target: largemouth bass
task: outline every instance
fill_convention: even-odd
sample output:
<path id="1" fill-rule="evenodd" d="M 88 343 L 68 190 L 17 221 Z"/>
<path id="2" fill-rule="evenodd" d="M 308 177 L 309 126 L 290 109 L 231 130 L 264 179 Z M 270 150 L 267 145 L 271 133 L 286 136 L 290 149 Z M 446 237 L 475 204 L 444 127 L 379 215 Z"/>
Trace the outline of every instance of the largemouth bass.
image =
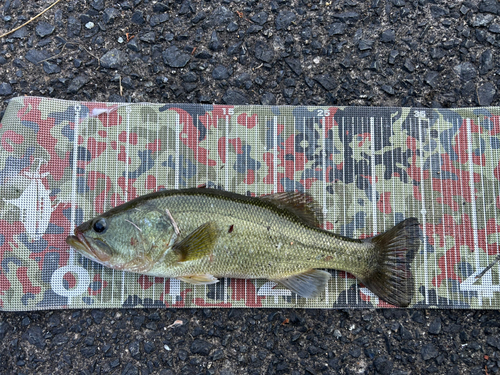
<path id="1" fill-rule="evenodd" d="M 214 189 L 194 188 L 182 190 L 164 190 L 142 196 L 114 208 L 78 226 L 66 242 L 85 256 L 110 268 L 160 277 L 170 277 L 194 284 L 212 284 L 222 277 L 253 279 L 263 278 L 275 281 L 303 297 L 310 298 L 321 294 L 331 276 L 325 269 L 343 270 L 352 274 L 381 299 L 395 306 L 409 306 L 414 290 L 414 281 L 410 271 L 410 266 L 419 245 L 418 219 L 408 218 L 382 234 L 367 239 L 352 239 L 321 229 L 322 211 L 309 195 L 292 192 L 278 193 L 256 198 Z"/>

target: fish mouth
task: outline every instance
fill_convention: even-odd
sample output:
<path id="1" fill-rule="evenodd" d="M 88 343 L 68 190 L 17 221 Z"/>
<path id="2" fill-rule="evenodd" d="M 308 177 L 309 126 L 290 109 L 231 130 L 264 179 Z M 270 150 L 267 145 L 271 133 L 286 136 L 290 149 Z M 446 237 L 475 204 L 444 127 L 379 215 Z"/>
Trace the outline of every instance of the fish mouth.
<path id="1" fill-rule="evenodd" d="M 101 264 L 106 265 L 110 258 L 109 254 L 107 254 L 97 247 L 92 239 L 87 239 L 83 233 L 76 228 L 74 231 L 75 235 L 71 235 L 66 238 L 66 243 L 86 257 Z"/>

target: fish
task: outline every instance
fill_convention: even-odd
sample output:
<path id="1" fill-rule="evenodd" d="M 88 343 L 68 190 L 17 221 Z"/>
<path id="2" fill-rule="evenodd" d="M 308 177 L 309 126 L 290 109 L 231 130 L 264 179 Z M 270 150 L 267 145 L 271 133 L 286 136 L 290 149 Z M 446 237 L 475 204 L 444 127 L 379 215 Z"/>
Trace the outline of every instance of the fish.
<path id="1" fill-rule="evenodd" d="M 407 218 L 385 232 L 368 238 L 356 239 L 343 236 L 321 228 L 323 217 L 322 209 L 309 194 L 296 192 L 284 192 L 254 197 L 216 189 L 199 187 L 173 190 L 162 190 L 138 197 L 114 208 L 76 227 L 73 235 L 67 236 L 66 243 L 84 256 L 109 268 L 158 277 L 174 278 L 196 285 L 216 284 L 220 278 L 267 279 L 274 282 L 304 298 L 315 298 L 322 294 L 332 274 L 327 269 L 341 270 L 352 274 L 367 288 L 384 301 L 394 306 L 405 307 L 411 303 L 415 288 L 410 266 L 420 245 L 419 223 L 417 218 Z"/>

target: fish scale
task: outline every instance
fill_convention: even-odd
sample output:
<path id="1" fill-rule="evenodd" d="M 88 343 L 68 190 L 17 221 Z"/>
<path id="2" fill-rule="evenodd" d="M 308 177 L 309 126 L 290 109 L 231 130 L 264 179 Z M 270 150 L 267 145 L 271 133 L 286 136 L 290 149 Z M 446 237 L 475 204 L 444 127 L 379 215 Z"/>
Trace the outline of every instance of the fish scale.
<path id="1" fill-rule="evenodd" d="M 290 218 L 276 213 L 264 205 L 250 204 L 208 195 L 183 195 L 179 194 L 157 199 L 159 208 L 168 207 L 182 232 L 188 234 L 207 221 L 214 221 L 217 225 L 219 232 L 217 243 L 213 251 L 213 261 L 207 256 L 198 260 L 172 267 L 162 264 L 148 272 L 152 274 L 174 277 L 184 274 L 208 273 L 223 277 L 267 278 L 272 279 L 292 274 L 312 268 L 342 268 L 346 264 L 352 264 L 351 271 L 355 271 L 356 263 L 361 261 L 365 244 L 352 241 L 347 247 L 345 242 L 335 237 L 332 233 L 308 226 L 304 223 L 290 222 Z M 193 213 L 191 207 L 195 207 L 204 214 Z M 333 258 L 329 261 L 322 260 L 329 255 Z M 234 230 L 229 234 L 229 228 L 233 224 Z"/>

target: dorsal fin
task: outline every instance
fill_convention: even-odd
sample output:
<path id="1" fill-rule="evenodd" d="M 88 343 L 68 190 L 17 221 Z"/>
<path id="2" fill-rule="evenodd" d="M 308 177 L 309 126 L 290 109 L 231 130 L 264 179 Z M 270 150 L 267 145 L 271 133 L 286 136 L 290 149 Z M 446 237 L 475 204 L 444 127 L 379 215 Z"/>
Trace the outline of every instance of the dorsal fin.
<path id="1" fill-rule="evenodd" d="M 317 205 L 317 204 L 311 196 L 307 194 L 298 192 L 280 192 L 282 193 L 277 193 L 261 196 L 260 199 L 271 203 L 277 207 L 283 209 L 296 216 L 309 225 L 316 227 L 320 227 L 323 221 L 323 215 L 321 207 Z"/>

